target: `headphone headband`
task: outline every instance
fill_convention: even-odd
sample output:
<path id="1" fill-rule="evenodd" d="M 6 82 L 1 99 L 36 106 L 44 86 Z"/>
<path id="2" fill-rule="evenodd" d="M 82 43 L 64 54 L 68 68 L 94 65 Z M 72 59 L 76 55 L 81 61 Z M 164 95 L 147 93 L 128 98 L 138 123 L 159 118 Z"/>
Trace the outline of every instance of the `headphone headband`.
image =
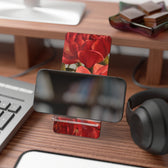
<path id="1" fill-rule="evenodd" d="M 151 89 L 140 92 L 135 94 L 129 98 L 127 105 L 126 111 L 126 115 L 128 123 L 131 123 L 129 122 L 131 117 L 133 113 L 133 110 L 132 109 L 141 104 L 145 101 L 149 99 L 155 98 L 159 98 L 163 99 L 168 102 L 168 88 L 153 88 L 155 89 Z"/>

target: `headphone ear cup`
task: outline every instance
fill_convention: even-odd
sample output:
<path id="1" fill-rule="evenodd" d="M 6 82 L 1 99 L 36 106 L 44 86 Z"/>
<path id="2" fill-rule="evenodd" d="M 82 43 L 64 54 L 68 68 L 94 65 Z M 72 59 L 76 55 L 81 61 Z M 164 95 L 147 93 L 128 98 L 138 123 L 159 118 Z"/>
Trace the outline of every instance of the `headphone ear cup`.
<path id="1" fill-rule="evenodd" d="M 152 123 L 148 115 L 147 110 L 142 107 L 138 107 L 134 112 L 131 118 L 130 122 L 129 126 L 130 124 L 131 135 L 134 141 L 137 145 L 143 149 L 147 150 L 150 146 L 152 141 Z"/>
<path id="2" fill-rule="evenodd" d="M 167 115 L 166 110 L 168 109 L 168 105 L 164 100 L 160 99 L 151 99 L 146 101 L 137 109 L 135 111 L 131 118 L 131 125 L 130 123 L 131 129 L 131 134 L 136 144 L 140 146 L 142 148 L 152 153 L 157 154 L 163 154 L 168 151 L 167 150 L 168 147 L 167 142 L 167 127 L 168 123 L 165 120 L 165 116 L 167 119 Z"/>
<path id="3" fill-rule="evenodd" d="M 164 144 L 163 142 L 163 147 L 159 154 L 164 154 L 168 153 L 168 104 L 165 100 L 161 99 L 154 99 L 152 100 L 156 102 L 159 107 L 161 111 L 160 110 L 163 119 L 163 123 L 164 127 L 163 132 L 164 130 L 164 135 L 163 137 L 159 137 L 163 139 L 162 141 L 166 142 Z"/>

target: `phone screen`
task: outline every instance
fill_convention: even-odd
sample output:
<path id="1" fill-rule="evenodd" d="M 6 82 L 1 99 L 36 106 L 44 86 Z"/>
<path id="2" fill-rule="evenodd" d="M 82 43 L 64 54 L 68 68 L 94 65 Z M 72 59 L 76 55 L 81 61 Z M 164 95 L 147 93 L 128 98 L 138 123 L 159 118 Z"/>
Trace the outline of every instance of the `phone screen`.
<path id="1" fill-rule="evenodd" d="M 100 121 L 117 122 L 122 119 L 125 98 L 126 84 L 124 80 L 116 77 L 95 75 L 85 74 L 70 72 L 51 70 L 40 70 L 37 76 L 35 90 L 34 107 L 35 111 L 40 112 L 53 114 L 79 118 L 91 119 Z"/>
<path id="2" fill-rule="evenodd" d="M 134 166 L 116 163 L 102 161 L 79 157 L 72 156 L 59 154 L 51 153 L 40 151 L 29 151 L 25 153 L 21 155 L 21 156 L 18 160 L 15 166 L 15 168 L 57 168 L 137 168 L 137 166 Z"/>

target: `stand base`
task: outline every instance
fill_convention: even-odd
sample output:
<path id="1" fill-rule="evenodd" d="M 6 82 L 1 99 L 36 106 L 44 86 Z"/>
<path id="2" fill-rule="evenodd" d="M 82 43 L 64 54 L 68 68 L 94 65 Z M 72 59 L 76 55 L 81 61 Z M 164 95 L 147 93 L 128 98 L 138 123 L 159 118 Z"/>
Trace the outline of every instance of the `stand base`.
<path id="1" fill-rule="evenodd" d="M 54 122 L 53 127 L 54 132 L 64 134 L 79 136 L 84 137 L 94 138 L 98 138 L 100 136 L 101 122 L 102 121 L 96 121 L 84 119 L 78 119 L 62 117 L 54 116 L 53 118 Z"/>

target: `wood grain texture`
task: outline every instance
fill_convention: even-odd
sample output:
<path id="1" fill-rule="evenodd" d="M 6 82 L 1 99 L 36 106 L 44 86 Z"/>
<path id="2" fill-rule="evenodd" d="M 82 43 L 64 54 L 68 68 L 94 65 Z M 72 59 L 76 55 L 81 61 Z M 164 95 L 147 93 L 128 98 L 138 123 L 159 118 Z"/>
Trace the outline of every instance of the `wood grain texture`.
<path id="1" fill-rule="evenodd" d="M 136 146 L 132 140 L 130 134 L 129 128 L 125 116 L 125 111 L 122 121 L 118 123 L 113 123 L 103 122 L 102 125 L 101 134 L 99 139 L 94 139 L 78 137 L 68 135 L 56 134 L 52 131 L 53 124 L 51 115 L 33 112 L 29 119 L 25 122 L 20 130 L 16 134 L 0 155 L 0 168 L 12 168 L 16 162 L 19 156 L 24 152 L 28 150 L 41 150 L 58 153 L 86 157 L 115 162 L 128 164 L 141 166 L 153 168 L 164 168 L 168 167 L 168 155 L 161 156 L 157 156 L 150 154 Z M 133 68 L 139 62 L 140 58 L 136 57 L 123 56 L 117 55 L 111 55 L 110 62 L 110 67 L 109 71 L 111 76 L 116 76 L 121 77 L 126 80 L 127 84 L 126 102 L 131 95 L 137 92 L 143 90 L 137 86 L 133 84 L 131 77 Z M 0 75 L 6 76 L 10 76 L 21 72 L 21 69 L 17 68 L 13 61 L 14 59 L 14 52 L 13 46 L 6 46 L 0 44 Z M 41 68 L 60 69 L 62 49 L 58 50 L 56 60 Z M 37 73 L 38 69 L 25 76 L 16 79 L 32 83 L 35 83 Z M 50 56 L 51 51 L 47 50 L 41 56 L 40 62 L 44 60 Z M 168 64 L 164 65 L 165 72 L 168 72 Z M 164 80 L 168 85 L 168 79 L 163 75 Z"/>
<path id="2" fill-rule="evenodd" d="M 148 59 L 147 67 L 146 78 L 146 83 L 148 84 L 155 85 L 153 84 L 158 85 L 160 84 L 160 82 L 162 73 L 163 61 L 163 52 L 162 50 L 152 49 L 151 48 L 150 53 Z"/>

